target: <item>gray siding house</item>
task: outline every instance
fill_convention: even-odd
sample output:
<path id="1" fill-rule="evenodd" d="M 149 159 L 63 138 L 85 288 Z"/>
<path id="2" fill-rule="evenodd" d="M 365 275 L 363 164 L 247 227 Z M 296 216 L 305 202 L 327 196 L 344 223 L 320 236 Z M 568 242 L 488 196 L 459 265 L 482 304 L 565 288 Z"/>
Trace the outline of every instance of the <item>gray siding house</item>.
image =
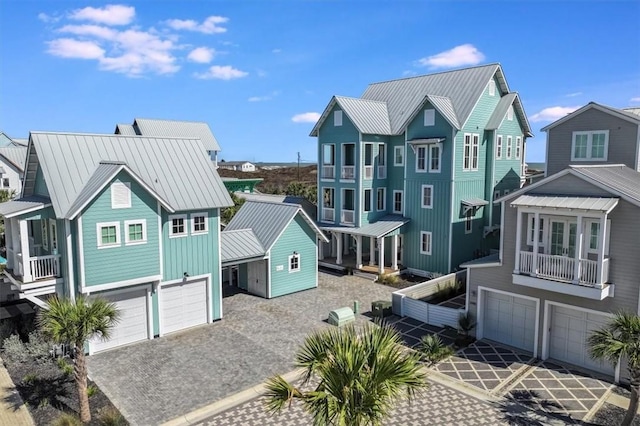
<path id="1" fill-rule="evenodd" d="M 566 168 L 571 164 L 623 164 L 632 169 L 640 171 L 640 117 L 638 109 L 617 109 L 592 102 L 542 129 L 547 132 L 546 161 L 546 175 L 550 176 Z"/>

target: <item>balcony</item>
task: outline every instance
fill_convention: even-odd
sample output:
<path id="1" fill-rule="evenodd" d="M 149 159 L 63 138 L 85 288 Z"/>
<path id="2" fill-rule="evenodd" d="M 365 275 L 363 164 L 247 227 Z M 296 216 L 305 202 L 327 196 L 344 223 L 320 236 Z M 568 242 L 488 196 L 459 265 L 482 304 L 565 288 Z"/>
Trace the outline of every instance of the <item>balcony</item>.
<path id="1" fill-rule="evenodd" d="M 355 178 L 355 166 L 353 165 L 344 165 L 343 167 L 342 165 L 341 175 L 341 179 L 350 180 L 354 180 Z"/>
<path id="2" fill-rule="evenodd" d="M 349 224 L 351 225 L 355 223 L 354 218 L 355 217 L 354 210 L 344 210 L 344 208 L 341 212 L 341 223 L 345 224 Z"/>
<path id="3" fill-rule="evenodd" d="M 323 165 L 321 171 L 321 179 L 331 179 L 331 180 L 335 179 L 335 166 L 333 165 Z"/>
<path id="4" fill-rule="evenodd" d="M 602 266 L 602 278 L 599 277 L 598 270 L 598 262 L 593 260 L 585 259 L 578 259 L 556 255 L 538 254 L 537 263 L 537 268 L 533 268 L 533 252 L 527 251 L 520 251 L 520 274 L 532 275 L 541 278 L 562 282 L 575 284 L 584 286 L 602 288 L 609 280 L 609 268 L 610 258 L 604 258 Z M 580 278 L 576 279 L 576 271 L 577 270 Z M 576 269 L 576 263 L 579 262 L 579 267 Z"/>
<path id="5" fill-rule="evenodd" d="M 322 221 L 329 222 L 334 222 L 335 220 L 335 208 L 323 207 L 322 212 Z"/>

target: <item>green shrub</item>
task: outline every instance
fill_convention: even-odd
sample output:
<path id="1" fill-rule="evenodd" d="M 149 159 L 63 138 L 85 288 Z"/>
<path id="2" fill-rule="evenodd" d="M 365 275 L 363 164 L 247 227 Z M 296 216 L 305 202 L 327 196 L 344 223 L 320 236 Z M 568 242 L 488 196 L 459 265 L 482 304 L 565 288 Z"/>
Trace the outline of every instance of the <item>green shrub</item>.
<path id="1" fill-rule="evenodd" d="M 382 274 L 378 277 L 377 282 L 379 283 L 393 286 L 398 284 L 400 280 L 399 276 L 397 275 L 386 274 Z"/>
<path id="2" fill-rule="evenodd" d="M 25 348 L 28 355 L 32 358 L 41 362 L 47 361 L 50 359 L 52 346 L 51 342 L 44 337 L 39 331 L 32 331 L 28 336 L 28 343 L 25 344 Z"/>
<path id="3" fill-rule="evenodd" d="M 87 388 L 87 394 L 90 399 L 93 395 L 95 395 L 98 389 L 95 385 L 89 385 Z"/>
<path id="4" fill-rule="evenodd" d="M 3 344 L 4 356 L 11 361 L 16 362 L 24 362 L 28 360 L 28 355 L 24 344 L 20 338 L 16 333 L 3 340 Z"/>
<path id="5" fill-rule="evenodd" d="M 11 319 L 0 320 L 0 341 L 4 341 L 4 340 L 12 335 L 17 332 L 16 327 L 17 329 L 15 322 Z"/>
<path id="6" fill-rule="evenodd" d="M 423 336 L 420 343 L 419 350 L 421 352 L 423 360 L 430 366 L 434 365 L 440 361 L 454 354 L 452 348 L 442 342 L 441 338 L 435 334 L 429 335 Z"/>
<path id="7" fill-rule="evenodd" d="M 60 415 L 57 419 L 53 421 L 52 426 L 83 426 L 83 424 L 77 416 L 67 413 L 63 413 L 65 414 Z"/>
<path id="8" fill-rule="evenodd" d="M 98 424 L 102 426 L 123 426 L 128 424 L 125 419 L 122 415 L 116 408 L 112 407 L 107 407 L 100 410 L 98 414 Z"/>
<path id="9" fill-rule="evenodd" d="M 28 373 L 30 374 L 25 375 L 22 380 L 25 384 L 31 384 L 35 382 L 38 378 L 37 374 L 33 373 Z"/>
<path id="10" fill-rule="evenodd" d="M 65 358 L 58 358 L 57 360 L 57 364 L 59 368 L 60 368 L 64 375 L 69 376 L 74 373 L 74 366 L 68 363 Z"/>

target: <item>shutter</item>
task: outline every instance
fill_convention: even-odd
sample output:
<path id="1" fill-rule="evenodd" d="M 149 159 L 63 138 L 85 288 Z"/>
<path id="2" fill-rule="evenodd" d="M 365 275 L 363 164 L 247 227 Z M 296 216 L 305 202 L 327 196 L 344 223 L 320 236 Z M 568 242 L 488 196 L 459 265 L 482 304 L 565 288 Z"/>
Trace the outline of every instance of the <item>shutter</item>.
<path id="1" fill-rule="evenodd" d="M 130 182 L 114 182 L 111 186 L 111 193 L 112 207 L 113 209 L 124 208 L 131 208 L 131 199 Z"/>

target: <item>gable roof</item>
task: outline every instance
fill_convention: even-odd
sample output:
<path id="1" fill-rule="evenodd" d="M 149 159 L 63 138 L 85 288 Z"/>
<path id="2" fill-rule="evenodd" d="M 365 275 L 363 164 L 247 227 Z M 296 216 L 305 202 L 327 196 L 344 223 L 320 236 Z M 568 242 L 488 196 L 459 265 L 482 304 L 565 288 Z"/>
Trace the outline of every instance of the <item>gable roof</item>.
<path id="1" fill-rule="evenodd" d="M 132 126 L 138 135 L 145 136 L 167 137 L 186 138 L 199 138 L 207 151 L 221 151 L 220 147 L 208 124 L 204 122 L 183 121 L 139 118 L 135 118 Z M 128 132 L 130 129 L 122 129 Z"/>
<path id="2" fill-rule="evenodd" d="M 221 262 L 224 263 L 237 261 L 264 256 L 266 252 L 257 237 L 251 229 L 228 230 L 226 229 L 220 233 L 221 237 Z"/>
<path id="3" fill-rule="evenodd" d="M 27 148 L 22 146 L 10 145 L 12 146 L 0 147 L 0 155 L 17 169 L 23 173 L 25 166 L 27 154 Z"/>
<path id="4" fill-rule="evenodd" d="M 336 104 L 337 104 L 361 134 L 370 134 L 391 135 L 389 120 L 386 102 L 373 101 L 356 98 L 337 96 L 333 96 L 323 113 L 311 132 L 311 136 L 316 136 L 321 125 Z"/>
<path id="5" fill-rule="evenodd" d="M 597 102 L 589 102 L 588 104 L 570 113 L 550 124 L 542 128 L 541 131 L 546 131 L 555 127 L 590 109 L 595 109 L 612 115 L 635 124 L 640 125 L 640 115 L 637 115 L 633 112 L 627 111 L 596 103 Z"/>
<path id="6" fill-rule="evenodd" d="M 117 165 L 99 167 L 101 162 L 126 164 L 130 173 L 138 178 L 160 199 L 172 209 L 178 211 L 226 207 L 234 204 L 200 141 L 196 139 L 160 138 L 114 135 L 32 132 L 30 136 L 30 149 L 34 149 L 45 179 L 55 213 L 60 218 L 67 216 L 81 194 L 84 198 L 89 190 L 84 187 L 95 188 Z"/>
<path id="7" fill-rule="evenodd" d="M 509 108 L 513 105 L 515 113 L 519 116 L 525 132 L 525 135 L 529 137 L 533 136 L 530 125 L 523 108 L 518 94 L 516 91 L 505 95 L 501 98 L 496 107 L 485 128 L 487 130 L 494 130 L 498 129 L 504 120 Z"/>
<path id="8" fill-rule="evenodd" d="M 22 146 L 26 147 L 27 145 L 27 140 L 23 138 L 13 138 L 9 136 L 5 133 L 0 131 L 0 147 L 9 146 Z"/>
<path id="9" fill-rule="evenodd" d="M 248 201 L 285 203 L 300 205 L 308 216 L 315 221 L 317 214 L 317 206 L 303 196 L 295 196 L 283 194 L 272 194 L 256 193 L 258 192 L 251 193 L 236 191 L 235 195 Z"/>
<path id="10" fill-rule="evenodd" d="M 116 128 L 114 133 L 116 134 L 133 136 L 138 135 L 133 125 L 125 124 L 118 124 L 117 123 Z"/>
<path id="11" fill-rule="evenodd" d="M 300 205 L 295 204 L 251 201 L 246 201 L 229 223 L 223 232 L 244 229 L 251 229 L 255 234 L 265 250 L 269 251 L 277 239 L 297 214 L 301 214 L 302 217 L 309 225 L 317 235 L 326 241 L 328 241 L 322 232 L 303 210 Z"/>

